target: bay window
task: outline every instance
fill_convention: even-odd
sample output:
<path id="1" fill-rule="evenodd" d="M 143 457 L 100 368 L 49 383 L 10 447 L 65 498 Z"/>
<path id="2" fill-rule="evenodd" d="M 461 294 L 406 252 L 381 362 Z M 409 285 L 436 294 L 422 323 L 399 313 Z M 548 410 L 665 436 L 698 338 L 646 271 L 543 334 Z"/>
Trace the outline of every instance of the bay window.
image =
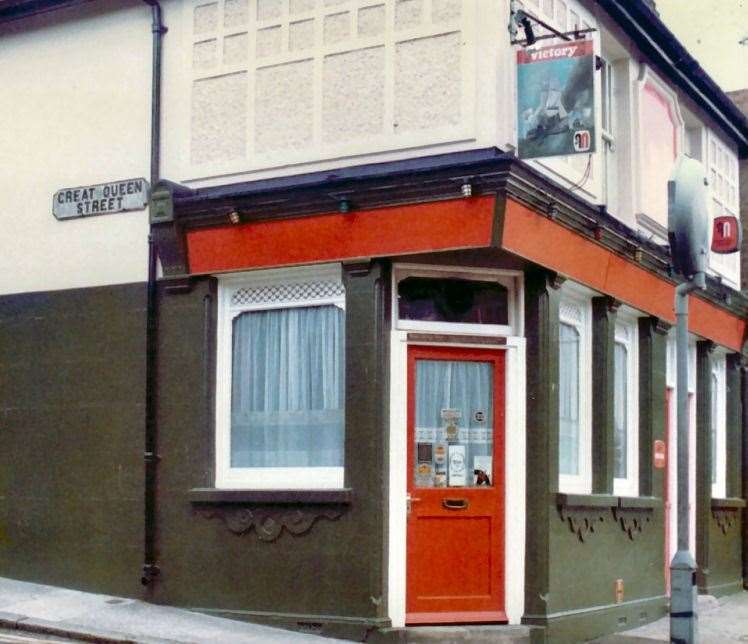
<path id="1" fill-rule="evenodd" d="M 591 381 L 590 377 L 591 363 L 591 307 L 589 299 L 565 297 L 560 308 L 559 341 L 559 488 L 560 492 L 589 493 L 591 489 Z"/>
<path id="2" fill-rule="evenodd" d="M 216 487 L 270 489 L 342 488 L 344 459 L 345 339 L 345 297 L 339 267 L 326 267 L 272 270 L 224 278 L 219 281 L 219 327 L 217 368 Z"/>
<path id="3" fill-rule="evenodd" d="M 726 463 L 727 459 L 726 440 L 726 363 L 724 354 L 719 353 L 714 357 L 710 381 L 711 385 L 711 423 L 710 427 L 711 439 L 711 491 L 713 498 L 723 498 L 727 497 L 726 484 Z"/>
<path id="4" fill-rule="evenodd" d="M 638 394 L 637 379 L 637 328 L 635 323 L 620 323 L 616 325 L 614 351 L 614 444 L 615 448 L 614 469 L 614 494 L 622 496 L 638 496 L 638 423 L 637 404 Z"/>

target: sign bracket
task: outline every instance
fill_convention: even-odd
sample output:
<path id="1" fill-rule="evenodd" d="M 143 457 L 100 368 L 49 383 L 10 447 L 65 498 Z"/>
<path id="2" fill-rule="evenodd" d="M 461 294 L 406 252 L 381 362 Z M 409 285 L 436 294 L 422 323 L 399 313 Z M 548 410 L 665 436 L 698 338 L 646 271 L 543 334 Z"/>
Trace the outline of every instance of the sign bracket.
<path id="1" fill-rule="evenodd" d="M 534 41 L 532 42 L 554 38 L 562 38 L 567 41 L 574 39 L 578 39 L 586 34 L 598 31 L 596 28 L 587 28 L 583 29 L 565 32 L 558 32 L 554 30 L 552 34 L 547 34 L 534 37 Z M 534 44 L 525 39 L 512 39 L 510 42 L 511 45 L 520 45 L 524 47 Z"/>

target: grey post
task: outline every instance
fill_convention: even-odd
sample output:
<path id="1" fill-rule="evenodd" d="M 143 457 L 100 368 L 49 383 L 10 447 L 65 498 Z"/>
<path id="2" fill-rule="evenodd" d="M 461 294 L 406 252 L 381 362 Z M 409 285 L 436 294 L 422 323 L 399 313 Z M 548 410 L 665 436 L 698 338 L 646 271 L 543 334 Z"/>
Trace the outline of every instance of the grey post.
<path id="1" fill-rule="evenodd" d="M 697 587 L 695 583 L 696 564 L 689 550 L 689 483 L 688 479 L 689 447 L 688 372 L 688 294 L 696 289 L 705 289 L 705 274 L 700 272 L 695 274 L 691 280 L 676 286 L 675 293 L 677 368 L 677 491 L 677 537 L 678 549 L 671 563 L 670 642 L 681 644 L 695 644 L 697 640 Z"/>

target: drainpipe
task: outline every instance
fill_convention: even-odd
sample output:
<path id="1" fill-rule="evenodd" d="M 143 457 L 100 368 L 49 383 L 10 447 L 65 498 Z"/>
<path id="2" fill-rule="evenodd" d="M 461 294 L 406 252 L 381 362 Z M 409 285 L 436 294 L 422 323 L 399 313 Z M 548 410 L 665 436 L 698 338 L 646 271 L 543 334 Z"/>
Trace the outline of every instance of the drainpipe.
<path id="1" fill-rule="evenodd" d="M 149 586 L 158 575 L 156 544 L 156 515 L 157 465 L 158 461 L 156 412 L 157 386 L 156 370 L 157 366 L 157 340 L 158 318 L 156 284 L 157 250 L 152 233 L 148 235 L 148 257 L 146 341 L 145 442 L 144 557 L 141 582 L 144 586 Z M 156 185 L 160 177 L 161 60 L 162 38 L 167 31 L 162 22 L 162 11 L 158 0 L 143 0 L 152 10 L 152 32 L 153 36 L 152 53 L 151 140 L 150 179 L 151 190 Z"/>

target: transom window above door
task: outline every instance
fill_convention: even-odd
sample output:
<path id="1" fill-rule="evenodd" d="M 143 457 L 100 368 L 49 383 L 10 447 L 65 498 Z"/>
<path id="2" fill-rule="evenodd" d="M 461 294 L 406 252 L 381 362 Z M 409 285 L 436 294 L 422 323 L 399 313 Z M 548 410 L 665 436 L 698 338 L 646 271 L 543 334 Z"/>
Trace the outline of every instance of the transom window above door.
<path id="1" fill-rule="evenodd" d="M 397 328 L 410 330 L 439 331 L 494 335 L 519 335 L 518 290 L 517 283 L 521 276 L 507 271 L 468 269 L 455 269 L 451 267 L 428 267 L 400 266 L 395 268 L 395 281 L 393 309 Z"/>
<path id="2" fill-rule="evenodd" d="M 422 277 L 410 276 L 398 283 L 399 310 L 401 319 L 416 320 L 430 320 L 443 322 L 508 325 L 508 289 L 500 284 L 463 279 Z"/>

